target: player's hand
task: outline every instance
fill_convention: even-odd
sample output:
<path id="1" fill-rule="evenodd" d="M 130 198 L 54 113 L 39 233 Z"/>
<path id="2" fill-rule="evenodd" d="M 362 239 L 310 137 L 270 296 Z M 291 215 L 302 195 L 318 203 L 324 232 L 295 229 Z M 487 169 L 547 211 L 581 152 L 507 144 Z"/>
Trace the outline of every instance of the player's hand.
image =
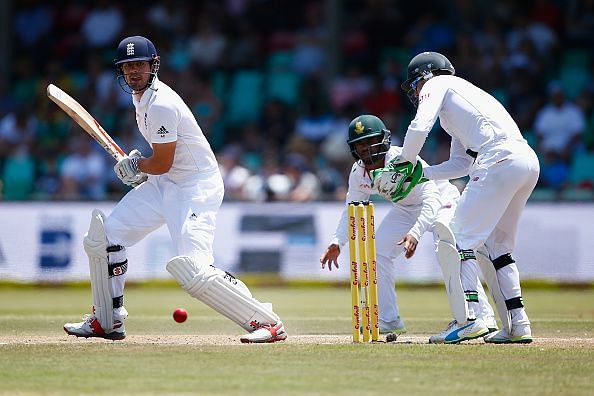
<path id="1" fill-rule="evenodd" d="M 408 180 L 414 169 L 414 165 L 408 161 L 404 161 L 399 155 L 386 164 L 385 168 L 376 169 L 371 172 L 372 178 L 372 188 L 377 188 L 379 194 L 388 200 L 394 202 L 396 202 L 404 197 L 402 193 L 405 181 Z"/>
<path id="2" fill-rule="evenodd" d="M 330 244 L 320 259 L 322 269 L 324 269 L 327 263 L 328 267 L 328 270 L 332 271 L 332 264 L 334 264 L 335 268 L 339 268 L 338 261 L 338 257 L 340 253 L 340 249 L 339 245 L 335 244 Z"/>
<path id="3" fill-rule="evenodd" d="M 410 234 L 406 234 L 397 244 L 402 246 L 405 252 L 405 256 L 407 259 L 411 258 L 414 254 L 415 253 L 418 242 L 416 238 Z"/>
<path id="4" fill-rule="evenodd" d="M 117 176 L 124 184 L 135 187 L 143 182 L 147 180 L 147 175 L 139 170 L 138 162 L 142 155 L 140 151 L 135 149 L 130 152 L 128 156 L 117 162 L 114 167 L 114 171 Z"/>

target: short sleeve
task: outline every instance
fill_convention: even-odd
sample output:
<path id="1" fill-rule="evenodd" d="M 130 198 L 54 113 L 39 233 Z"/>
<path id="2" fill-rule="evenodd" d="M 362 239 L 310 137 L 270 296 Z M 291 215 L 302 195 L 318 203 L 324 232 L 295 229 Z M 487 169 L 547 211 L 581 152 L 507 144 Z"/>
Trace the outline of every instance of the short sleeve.
<path id="1" fill-rule="evenodd" d="M 177 133 L 180 117 L 177 110 L 173 107 L 154 104 L 154 105 L 150 107 L 148 114 L 148 121 L 147 125 L 151 143 L 154 144 L 169 143 L 177 140 Z"/>

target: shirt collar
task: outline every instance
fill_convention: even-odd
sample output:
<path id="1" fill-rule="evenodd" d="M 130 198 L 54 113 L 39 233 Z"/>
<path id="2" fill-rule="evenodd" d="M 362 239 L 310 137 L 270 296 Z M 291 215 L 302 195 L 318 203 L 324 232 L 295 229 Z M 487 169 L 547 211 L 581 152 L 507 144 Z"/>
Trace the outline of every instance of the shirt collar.
<path id="1" fill-rule="evenodd" d="M 155 76 L 154 80 L 150 87 L 147 88 L 143 93 L 140 99 L 141 100 L 138 100 L 132 95 L 133 102 L 134 106 L 138 108 L 142 108 L 146 107 L 154 92 L 154 91 L 158 89 L 159 81 L 157 77 Z"/>

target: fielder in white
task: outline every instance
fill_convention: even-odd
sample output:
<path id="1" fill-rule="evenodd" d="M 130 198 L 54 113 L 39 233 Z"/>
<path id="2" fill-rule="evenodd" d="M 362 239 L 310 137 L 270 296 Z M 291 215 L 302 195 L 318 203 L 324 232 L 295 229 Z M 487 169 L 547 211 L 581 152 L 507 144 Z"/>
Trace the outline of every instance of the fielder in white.
<path id="1" fill-rule="evenodd" d="M 446 229 L 454 212 L 459 195 L 457 188 L 448 181 L 421 181 L 419 172 L 414 172 L 412 165 L 398 169 L 390 168 L 391 160 L 399 158 L 402 148 L 390 145 L 390 132 L 378 117 L 370 115 L 357 116 L 350 124 L 348 143 L 356 160 L 350 172 L 346 202 L 368 200 L 372 194 L 379 194 L 394 204 L 376 229 L 376 244 L 378 272 L 379 321 L 381 333 L 401 333 L 406 331 L 404 322 L 400 316 L 395 287 L 396 270 L 394 262 L 403 251 L 407 259 L 414 255 L 418 242 L 425 231 L 433 231 L 436 244 L 440 243 L 438 236 L 442 229 Z M 497 329 L 494 314 L 477 275 L 476 263 L 470 261 L 461 275 L 459 265 L 455 267 L 442 267 L 448 299 L 456 305 L 465 307 L 465 300 L 470 310 L 482 319 L 481 323 L 488 323 L 488 328 L 483 327 L 477 332 L 464 338 L 447 341 L 453 343 L 482 336 Z M 330 271 L 334 265 L 338 269 L 338 258 L 341 248 L 348 242 L 346 208 L 342 214 L 333 239 L 320 259 L 323 269 L 327 264 Z M 384 176 L 397 174 L 400 180 L 395 188 L 390 180 L 385 183 Z M 424 167 L 428 165 L 420 160 Z"/>
<path id="2" fill-rule="evenodd" d="M 109 217 L 97 210 L 93 211 L 90 228 L 84 239 L 84 246 L 89 258 L 93 299 L 93 314 L 85 316 L 83 322 L 65 324 L 64 329 L 69 334 L 81 337 L 99 337 L 116 340 L 125 338 L 124 320 L 128 314 L 123 304 L 124 283 L 127 269 L 126 248 L 134 245 L 148 234 L 165 224 L 171 236 L 176 254 L 167 264 L 166 268 L 186 292 L 236 323 L 249 333 L 240 338 L 243 343 L 283 341 L 287 337 L 282 322 L 269 303 L 262 303 L 255 299 L 242 281 L 213 266 L 213 243 L 217 212 L 223 200 L 224 188 L 216 159 L 207 140 L 189 108 L 173 90 L 157 78 L 160 59 L 152 42 L 140 35 L 123 39 L 117 49 L 116 67 L 120 84 L 133 98 L 139 130 L 152 148 L 152 156 L 144 158 L 138 150 L 134 150 L 114 167 L 117 176 L 126 184 L 134 187 L 116 206 Z"/>
<path id="3" fill-rule="evenodd" d="M 462 78 L 456 77 L 454 67 L 444 55 L 433 52 L 422 52 L 409 62 L 407 79 L 401 86 L 418 110 L 408 128 L 399 161 L 407 161 L 414 164 L 427 136 L 438 117 L 442 128 L 452 137 L 450 159 L 440 164 L 423 168 L 423 176 L 434 180 L 459 178 L 467 175 L 471 178 L 463 191 L 451 223 L 454 239 L 442 246 L 438 256 L 443 260 L 459 267 L 461 260 L 476 257 L 494 299 L 502 324 L 502 329 L 485 337 L 487 343 L 528 343 L 532 341 L 530 323 L 523 304 L 518 269 L 512 256 L 520 215 L 539 177 L 539 165 L 537 156 L 527 143 L 511 116 L 495 98 Z M 465 320 L 463 313 L 454 312 L 454 320 L 440 336 L 447 339 L 469 331 L 473 324 Z"/>

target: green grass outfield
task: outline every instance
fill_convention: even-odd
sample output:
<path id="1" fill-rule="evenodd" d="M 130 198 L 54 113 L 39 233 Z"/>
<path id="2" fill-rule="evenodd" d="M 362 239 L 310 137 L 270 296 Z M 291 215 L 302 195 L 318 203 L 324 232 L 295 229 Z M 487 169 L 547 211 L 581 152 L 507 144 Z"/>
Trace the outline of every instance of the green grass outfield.
<path id="1" fill-rule="evenodd" d="M 271 301 L 284 320 L 289 336 L 286 342 L 262 345 L 245 345 L 238 342 L 242 330 L 173 286 L 127 287 L 126 305 L 131 315 L 126 323 L 128 338 L 120 342 L 69 337 L 61 330 L 64 322 L 77 320 L 90 306 L 90 291 L 85 287 L 53 288 L 3 285 L 0 289 L 0 395 L 60 394 L 113 395 L 215 394 L 336 395 L 412 395 L 594 395 L 594 289 L 525 288 L 524 295 L 536 339 L 530 345 L 489 345 L 479 341 L 454 345 L 431 345 L 426 343 L 429 334 L 442 330 L 449 320 L 446 297 L 442 288 L 408 287 L 399 289 L 399 302 L 409 331 L 394 343 L 356 345 L 350 344 L 350 294 L 347 287 L 267 287 L 253 289 L 254 295 L 264 301 Z M 189 319 L 183 324 L 174 323 L 170 315 L 177 306 L 189 310 Z"/>

